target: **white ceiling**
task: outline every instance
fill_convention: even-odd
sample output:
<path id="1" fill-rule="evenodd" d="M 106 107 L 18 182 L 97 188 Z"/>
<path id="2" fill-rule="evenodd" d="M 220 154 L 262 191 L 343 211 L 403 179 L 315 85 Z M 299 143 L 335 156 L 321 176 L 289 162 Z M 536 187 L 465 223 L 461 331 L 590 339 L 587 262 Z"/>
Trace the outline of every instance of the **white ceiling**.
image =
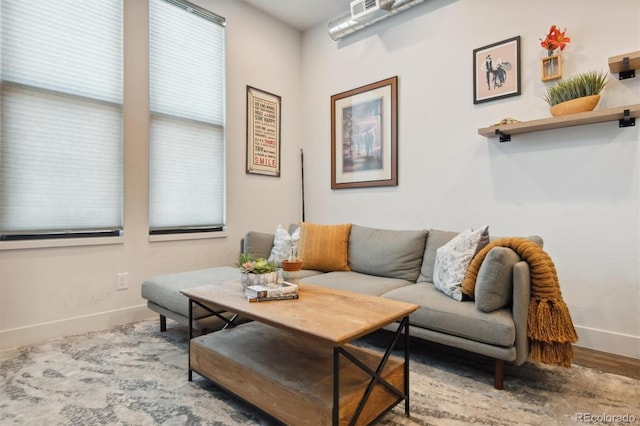
<path id="1" fill-rule="evenodd" d="M 273 17 L 301 31 L 304 31 L 320 23 L 331 20 L 350 11 L 350 0 L 242 0 L 245 2 Z"/>

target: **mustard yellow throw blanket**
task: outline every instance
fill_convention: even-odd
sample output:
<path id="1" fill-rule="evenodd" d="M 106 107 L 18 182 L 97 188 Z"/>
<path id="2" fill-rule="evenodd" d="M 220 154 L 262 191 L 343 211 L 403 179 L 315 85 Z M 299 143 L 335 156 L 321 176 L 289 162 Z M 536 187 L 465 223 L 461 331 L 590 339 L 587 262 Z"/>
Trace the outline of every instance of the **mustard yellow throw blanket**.
<path id="1" fill-rule="evenodd" d="M 573 356 L 572 343 L 576 342 L 578 338 L 568 309 L 562 298 L 555 266 L 547 253 L 535 243 L 525 238 L 502 238 L 490 243 L 478 252 L 472 261 L 462 284 L 462 293 L 473 299 L 477 274 L 486 255 L 492 248 L 497 246 L 511 248 L 525 261 L 529 264 L 531 276 L 531 296 L 528 311 L 528 335 L 530 347 L 529 356 L 539 362 L 570 367 Z"/>

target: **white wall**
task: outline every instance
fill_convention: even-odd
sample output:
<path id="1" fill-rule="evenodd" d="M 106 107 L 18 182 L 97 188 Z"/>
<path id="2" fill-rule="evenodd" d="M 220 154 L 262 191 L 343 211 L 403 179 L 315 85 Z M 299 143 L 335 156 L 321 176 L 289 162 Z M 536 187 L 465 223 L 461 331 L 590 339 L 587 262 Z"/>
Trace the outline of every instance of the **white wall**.
<path id="1" fill-rule="evenodd" d="M 148 234 L 148 153 L 147 0 L 125 0 L 125 57 L 127 65 L 125 79 L 125 234 L 120 244 L 70 247 L 6 249 L 20 244 L 0 244 L 0 349 L 110 326 L 152 316 L 140 294 L 140 285 L 145 278 L 160 274 L 232 264 L 238 251 L 241 235 L 249 229 L 274 230 L 280 220 L 287 224 L 301 218 L 299 157 L 301 115 L 300 33 L 235 0 L 198 0 L 194 2 L 227 18 L 227 91 L 228 231 L 225 238 L 150 242 Z M 245 174 L 246 128 L 246 84 L 282 96 L 282 165 L 280 178 Z M 118 272 L 129 272 L 129 290 L 116 291 L 116 276 Z"/>
<path id="2" fill-rule="evenodd" d="M 566 29 L 572 40 L 563 53 L 565 76 L 590 70 L 608 70 L 608 57 L 640 50 L 640 4 L 635 0 L 625 0 L 606 3 L 579 0 L 526 2 L 516 1 L 430 0 L 338 42 L 331 40 L 324 24 L 303 34 L 303 66 L 305 126 L 304 155 L 315 160 L 305 163 L 308 221 L 327 223 L 351 222 L 374 227 L 405 229 L 429 227 L 452 230 L 489 224 L 492 235 L 541 235 L 558 271 L 562 290 L 580 337 L 579 345 L 640 358 L 640 246 L 639 127 L 619 129 L 616 121 L 514 136 L 509 144 L 479 136 L 476 131 L 511 116 L 522 121 L 550 117 L 547 104 L 541 99 L 546 85 L 540 79 L 540 60 L 546 53 L 538 44 L 553 23 Z M 399 187 L 330 190 L 330 96 L 395 75 L 399 76 Z M 521 35 L 522 96 L 473 105 L 472 49 Z M 639 103 L 640 78 L 622 81 L 612 75 L 598 109 Z"/>

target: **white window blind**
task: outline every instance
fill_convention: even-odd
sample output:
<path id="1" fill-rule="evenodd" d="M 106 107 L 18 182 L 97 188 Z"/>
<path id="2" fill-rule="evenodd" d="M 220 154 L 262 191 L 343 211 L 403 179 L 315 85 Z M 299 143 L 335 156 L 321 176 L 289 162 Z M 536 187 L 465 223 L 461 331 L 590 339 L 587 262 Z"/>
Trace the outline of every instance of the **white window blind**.
<path id="1" fill-rule="evenodd" d="M 122 124 L 122 0 L 28 0 L 0 0 L 0 53 L 2 88 L 0 110 L 0 238 L 33 236 L 38 237 L 81 234 L 116 233 L 122 228 L 123 171 Z"/>
<path id="2" fill-rule="evenodd" d="M 149 0 L 150 86 L 150 232 L 157 233 L 223 229 L 225 223 L 225 41 L 224 19 L 192 4 L 176 0 Z"/>

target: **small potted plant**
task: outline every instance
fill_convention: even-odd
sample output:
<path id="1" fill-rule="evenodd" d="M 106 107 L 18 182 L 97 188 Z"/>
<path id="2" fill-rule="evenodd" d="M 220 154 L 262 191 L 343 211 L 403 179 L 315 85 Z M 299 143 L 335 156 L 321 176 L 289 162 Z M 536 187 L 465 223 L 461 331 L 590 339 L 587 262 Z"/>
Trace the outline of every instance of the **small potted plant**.
<path id="1" fill-rule="evenodd" d="M 290 250 L 289 259 L 282 260 L 281 264 L 283 271 L 283 276 L 286 281 L 291 282 L 295 284 L 299 284 L 300 272 L 303 266 L 303 261 L 297 255 L 297 247 L 292 247 Z"/>
<path id="2" fill-rule="evenodd" d="M 237 265 L 240 269 L 241 275 L 241 282 L 244 287 L 255 285 L 274 286 L 277 282 L 277 274 L 275 262 L 262 258 L 257 258 L 255 255 L 246 253 L 240 253 L 237 261 Z"/>
<path id="3" fill-rule="evenodd" d="M 551 107 L 551 115 L 556 116 L 588 111 L 593 110 L 600 100 L 600 94 L 607 83 L 607 74 L 603 72 L 593 71 L 583 73 L 559 82 L 549 88 L 543 98 Z"/>
<path id="4" fill-rule="evenodd" d="M 282 269 L 285 271 L 301 271 L 303 263 L 301 259 L 297 257 L 297 251 L 296 247 L 291 247 L 288 259 L 282 260 Z"/>

